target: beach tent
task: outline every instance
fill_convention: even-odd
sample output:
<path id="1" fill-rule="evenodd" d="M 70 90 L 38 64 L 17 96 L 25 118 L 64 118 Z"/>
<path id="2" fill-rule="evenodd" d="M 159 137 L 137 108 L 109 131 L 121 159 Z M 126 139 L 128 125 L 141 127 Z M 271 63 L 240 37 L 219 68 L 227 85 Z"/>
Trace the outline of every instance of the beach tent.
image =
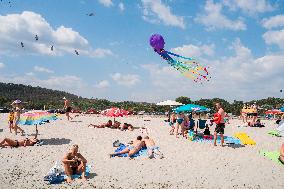
<path id="1" fill-rule="evenodd" d="M 165 100 L 167 101 L 160 102 L 155 105 L 164 106 L 179 106 L 184 104 L 175 101 L 169 100 Z"/>
<path id="2" fill-rule="evenodd" d="M 186 104 L 188 105 L 184 105 L 179 107 L 175 109 L 175 112 L 179 113 L 180 112 L 193 112 L 191 111 L 200 112 L 206 112 L 210 111 L 210 109 L 203 106 L 192 104 Z"/>

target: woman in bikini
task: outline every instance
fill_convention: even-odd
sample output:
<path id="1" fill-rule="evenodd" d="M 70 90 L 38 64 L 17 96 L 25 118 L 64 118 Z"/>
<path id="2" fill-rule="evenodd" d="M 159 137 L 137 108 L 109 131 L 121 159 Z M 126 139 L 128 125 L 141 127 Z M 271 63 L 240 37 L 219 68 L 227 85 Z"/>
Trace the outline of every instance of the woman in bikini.
<path id="1" fill-rule="evenodd" d="M 8 138 L 6 138 L 0 142 L 0 147 L 3 147 L 4 148 L 8 146 L 11 147 L 17 147 L 24 146 L 22 147 L 30 146 L 34 146 L 38 141 L 37 137 L 38 133 L 38 131 L 36 128 L 36 134 L 34 138 L 30 139 L 27 138 L 23 140 L 15 140 Z"/>
<path id="2" fill-rule="evenodd" d="M 74 119 L 70 116 L 71 110 L 72 112 L 72 107 L 70 105 L 69 99 L 68 101 L 64 96 L 63 101 L 64 99 L 64 105 L 63 109 L 67 110 L 66 111 L 66 113 L 65 113 L 68 120 L 68 122 L 71 118 L 71 120 Z"/>
<path id="3" fill-rule="evenodd" d="M 11 104 L 14 110 L 14 115 L 13 126 L 16 136 L 17 134 L 17 133 L 18 128 L 21 132 L 23 136 L 24 134 L 24 130 L 19 127 L 18 125 L 20 118 L 22 107 L 21 102 L 20 100 L 16 100 Z"/>
<path id="4" fill-rule="evenodd" d="M 180 138 L 178 136 L 179 132 L 179 128 L 181 128 L 182 132 L 183 130 L 184 124 L 183 126 L 184 122 L 184 112 L 183 114 L 182 112 L 178 114 L 177 117 L 176 132 L 176 138 Z"/>

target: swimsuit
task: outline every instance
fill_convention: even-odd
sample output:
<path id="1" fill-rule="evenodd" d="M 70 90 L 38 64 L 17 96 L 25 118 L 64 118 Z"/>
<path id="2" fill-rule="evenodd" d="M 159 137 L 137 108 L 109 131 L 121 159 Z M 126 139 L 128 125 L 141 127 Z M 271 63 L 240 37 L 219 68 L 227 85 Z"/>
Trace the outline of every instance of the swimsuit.
<path id="1" fill-rule="evenodd" d="M 183 124 L 181 123 L 185 120 L 182 118 L 178 118 L 177 120 L 178 124 Z"/>
<path id="2" fill-rule="evenodd" d="M 15 139 L 16 145 L 15 147 L 19 147 L 19 143 L 17 139 L 16 141 Z"/>
<path id="3" fill-rule="evenodd" d="M 216 125 L 215 132 L 220 134 L 224 134 L 225 123 L 220 123 Z"/>

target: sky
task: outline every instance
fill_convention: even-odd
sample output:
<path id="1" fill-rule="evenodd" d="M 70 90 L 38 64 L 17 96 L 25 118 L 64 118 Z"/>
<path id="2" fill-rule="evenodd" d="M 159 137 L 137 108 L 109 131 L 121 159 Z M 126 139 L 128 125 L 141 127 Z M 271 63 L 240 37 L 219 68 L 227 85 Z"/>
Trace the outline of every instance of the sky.
<path id="1" fill-rule="evenodd" d="M 284 1 L 277 0 L 106 0 L 3 0 L 0 3 L 0 82 L 18 83 L 66 91 L 86 98 L 102 98 L 114 101 L 132 101 L 157 102 L 182 96 L 186 96 L 194 100 L 205 98 L 222 98 L 229 101 L 238 100 L 245 101 L 270 97 L 284 97 L 284 93 L 279 91 L 284 89 Z M 209 82 L 197 83 L 183 76 L 155 53 L 149 44 L 149 37 L 156 32 L 165 38 L 165 49 L 187 57 L 194 57 L 200 64 L 209 68 L 211 78 Z M 37 34 L 38 40 L 34 39 Z M 75 50 L 80 54 L 77 56 Z"/>

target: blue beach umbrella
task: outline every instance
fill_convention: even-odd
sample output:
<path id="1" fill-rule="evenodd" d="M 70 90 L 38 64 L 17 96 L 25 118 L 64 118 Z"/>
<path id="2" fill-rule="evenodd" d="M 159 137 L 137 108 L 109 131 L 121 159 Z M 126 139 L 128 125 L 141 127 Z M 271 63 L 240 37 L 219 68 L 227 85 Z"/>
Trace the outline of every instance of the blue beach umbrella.
<path id="1" fill-rule="evenodd" d="M 179 107 L 174 110 L 174 111 L 178 113 L 181 112 L 193 112 L 191 111 L 200 112 L 206 112 L 210 111 L 210 109 L 203 106 L 192 104 L 186 104 L 188 105 L 184 105 Z"/>

